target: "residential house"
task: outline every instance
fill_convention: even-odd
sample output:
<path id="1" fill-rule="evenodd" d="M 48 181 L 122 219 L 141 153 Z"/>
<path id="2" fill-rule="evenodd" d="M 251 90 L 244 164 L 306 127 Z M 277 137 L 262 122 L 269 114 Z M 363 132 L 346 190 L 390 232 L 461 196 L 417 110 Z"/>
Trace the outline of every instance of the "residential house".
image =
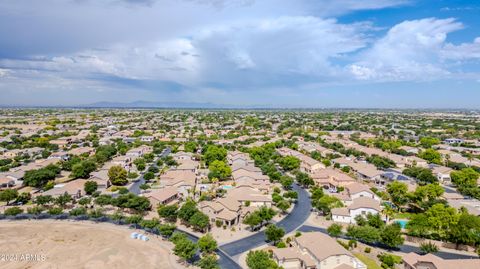
<path id="1" fill-rule="evenodd" d="M 476 258 L 468 259 L 444 259 L 430 253 L 425 255 L 420 255 L 416 253 L 412 252 L 403 256 L 402 260 L 404 269 L 450 269 L 454 268 L 465 269 L 476 269 L 480 268 L 480 259 L 474 259 Z"/>
<path id="2" fill-rule="evenodd" d="M 355 218 L 359 215 L 365 216 L 370 213 L 371 214 L 380 214 L 382 210 L 380 204 L 378 200 L 367 197 L 360 197 L 352 200 L 352 204 L 347 207 L 339 208 L 335 208 L 331 210 L 332 220 L 336 222 L 349 223 L 355 223 Z"/>
<path id="3" fill-rule="evenodd" d="M 177 189 L 174 187 L 169 187 L 171 188 L 155 189 L 152 190 L 147 193 L 143 194 L 144 197 L 148 198 L 152 206 L 152 208 L 156 208 L 161 205 L 173 204 L 174 203 L 178 202 L 179 195 Z"/>
<path id="4" fill-rule="evenodd" d="M 190 193 L 194 191 L 196 185 L 196 181 L 197 177 L 195 173 L 190 171 L 184 170 L 169 170 L 160 176 L 160 185 L 162 188 L 171 187 L 176 187 L 181 197 L 184 198 L 188 197 Z"/>
<path id="5" fill-rule="evenodd" d="M 199 210 L 206 214 L 212 222 L 217 220 L 222 222 L 223 225 L 229 226 L 233 225 L 238 224 L 240 220 L 241 210 L 241 203 L 229 197 L 221 198 L 212 201 L 205 201 L 199 202 L 198 206 Z"/>
<path id="6" fill-rule="evenodd" d="M 310 233 L 305 233 L 298 237 L 294 237 L 290 247 L 283 249 L 273 249 L 272 251 L 273 259 L 281 266 L 286 269 L 308 268 L 327 269 L 353 268 L 354 269 L 366 269 L 367 267 L 351 253 L 337 243 L 334 239 L 327 235 L 320 232 L 308 232 Z"/>
<path id="7" fill-rule="evenodd" d="M 334 169 L 330 168 L 324 168 L 326 169 L 321 169 L 312 174 L 311 176 L 314 181 L 316 185 L 321 186 L 326 189 L 330 192 L 336 192 L 338 187 L 344 186 L 356 180 L 346 174 Z"/>

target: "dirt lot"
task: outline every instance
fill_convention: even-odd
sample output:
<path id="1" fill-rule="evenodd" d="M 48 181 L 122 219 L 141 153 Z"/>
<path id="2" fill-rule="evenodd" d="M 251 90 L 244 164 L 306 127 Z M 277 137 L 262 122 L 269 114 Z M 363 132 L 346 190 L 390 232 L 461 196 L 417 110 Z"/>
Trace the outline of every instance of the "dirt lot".
<path id="1" fill-rule="evenodd" d="M 14 221 L 10 222 L 0 221 L 0 268 L 93 268 L 185 268 L 176 262 L 176 258 L 171 251 L 172 244 L 154 236 L 149 236 L 150 241 L 146 242 L 130 238 L 130 234 L 134 231 L 124 227 L 117 226 L 110 224 L 66 221 L 41 220 L 43 221 Z"/>

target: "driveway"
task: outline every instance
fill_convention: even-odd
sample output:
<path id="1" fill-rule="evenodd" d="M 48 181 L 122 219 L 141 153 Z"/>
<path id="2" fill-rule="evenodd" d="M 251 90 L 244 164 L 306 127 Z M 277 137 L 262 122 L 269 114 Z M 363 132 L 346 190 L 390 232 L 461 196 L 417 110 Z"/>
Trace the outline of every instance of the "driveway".
<path id="1" fill-rule="evenodd" d="M 293 190 L 298 191 L 298 199 L 292 211 L 282 220 L 275 225 L 284 228 L 286 233 L 292 232 L 302 225 L 306 221 L 310 214 L 311 210 L 311 205 L 308 192 L 295 183 L 292 185 Z M 264 231 L 262 231 L 242 239 L 219 246 L 225 253 L 231 256 L 234 256 L 266 243 L 265 240 L 265 235 Z"/>

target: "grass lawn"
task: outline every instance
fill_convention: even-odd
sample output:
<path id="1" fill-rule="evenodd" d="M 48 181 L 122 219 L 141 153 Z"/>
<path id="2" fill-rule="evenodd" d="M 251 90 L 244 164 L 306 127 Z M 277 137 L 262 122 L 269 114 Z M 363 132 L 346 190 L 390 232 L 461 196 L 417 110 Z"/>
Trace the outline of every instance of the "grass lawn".
<path id="1" fill-rule="evenodd" d="M 354 255 L 367 266 L 368 269 L 382 269 L 382 267 L 378 265 L 376 261 L 364 255 L 359 253 L 355 253 Z"/>

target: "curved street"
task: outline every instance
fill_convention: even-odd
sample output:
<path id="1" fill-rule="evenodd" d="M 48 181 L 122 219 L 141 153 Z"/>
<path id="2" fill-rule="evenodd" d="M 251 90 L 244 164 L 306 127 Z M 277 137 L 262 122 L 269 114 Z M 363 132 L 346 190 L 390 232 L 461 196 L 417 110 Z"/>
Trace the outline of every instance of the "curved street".
<path id="1" fill-rule="evenodd" d="M 310 214 L 311 210 L 311 205 L 308 192 L 298 185 L 299 184 L 293 183 L 292 189 L 298 192 L 298 197 L 297 202 L 291 212 L 284 219 L 277 223 L 277 226 L 281 227 L 285 230 L 286 234 L 295 230 L 299 227 L 306 221 Z M 266 243 L 265 242 L 265 234 L 263 230 L 252 235 L 236 241 L 224 244 L 219 247 L 223 251 L 230 256 L 234 256 Z"/>

